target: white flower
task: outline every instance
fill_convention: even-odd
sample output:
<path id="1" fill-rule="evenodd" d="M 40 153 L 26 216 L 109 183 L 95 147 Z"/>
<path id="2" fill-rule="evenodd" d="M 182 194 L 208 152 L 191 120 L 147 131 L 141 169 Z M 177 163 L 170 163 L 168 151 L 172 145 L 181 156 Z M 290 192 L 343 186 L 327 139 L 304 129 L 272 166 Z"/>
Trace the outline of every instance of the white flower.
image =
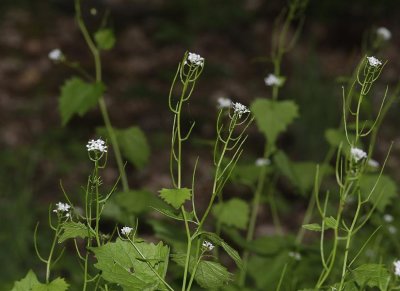
<path id="1" fill-rule="evenodd" d="M 235 114 L 237 114 L 240 119 L 241 117 L 244 113 L 248 113 L 250 112 L 247 107 L 242 104 L 238 102 L 234 103 L 233 102 L 233 106 Z"/>
<path id="2" fill-rule="evenodd" d="M 375 161 L 377 160 L 371 159 L 369 160 L 368 161 L 368 165 L 373 168 L 378 168 L 379 166 L 379 162 Z"/>
<path id="3" fill-rule="evenodd" d="M 389 226 L 388 227 L 388 231 L 390 234 L 394 234 L 397 233 L 397 228 L 395 226 L 391 225 Z"/>
<path id="4" fill-rule="evenodd" d="M 385 27 L 379 27 L 376 31 L 377 35 L 382 39 L 386 41 L 390 40 L 392 35 L 390 31 Z"/>
<path id="5" fill-rule="evenodd" d="M 288 253 L 289 256 L 298 261 L 301 260 L 301 254 L 297 252 L 292 252 L 292 251 Z"/>
<path id="6" fill-rule="evenodd" d="M 267 166 L 271 164 L 271 161 L 269 159 L 263 158 L 259 158 L 255 161 L 255 165 L 259 167 Z"/>
<path id="7" fill-rule="evenodd" d="M 352 147 L 351 150 L 351 157 L 356 161 L 354 162 L 358 162 L 358 161 L 363 159 L 367 157 L 366 151 L 365 153 L 362 149 L 361 151 L 361 149 Z"/>
<path id="8" fill-rule="evenodd" d="M 71 206 L 70 205 L 66 203 L 65 203 L 60 202 L 56 203 L 56 209 L 53 210 L 53 212 L 58 213 L 68 212 Z M 68 213 L 67 216 L 68 217 L 69 217 Z"/>
<path id="9" fill-rule="evenodd" d="M 382 65 L 382 62 L 378 59 L 373 56 L 369 57 L 367 57 L 368 62 L 370 66 L 374 67 L 378 67 Z"/>
<path id="10" fill-rule="evenodd" d="M 103 153 L 106 153 L 107 151 L 107 147 L 105 143 L 102 139 L 99 139 L 95 140 L 89 140 L 88 144 L 86 146 L 88 151 L 99 151 Z"/>
<path id="11" fill-rule="evenodd" d="M 400 276 L 400 260 L 396 260 L 395 262 L 394 260 L 394 264 L 393 262 L 395 268 L 395 272 L 394 270 L 395 275 Z"/>
<path id="12" fill-rule="evenodd" d="M 207 241 L 203 241 L 202 246 L 208 250 L 208 251 L 212 251 L 214 247 L 214 246 L 211 242 Z"/>
<path id="13" fill-rule="evenodd" d="M 220 97 L 219 99 L 218 97 L 217 103 L 218 101 L 218 106 L 217 106 L 219 109 L 224 108 L 230 108 L 232 104 L 232 103 L 231 99 L 222 97 Z"/>
<path id="14" fill-rule="evenodd" d="M 192 65 L 201 66 L 205 65 L 204 64 L 204 58 L 202 57 L 198 54 L 193 53 L 189 52 L 187 59 Z M 186 61 L 185 64 L 187 63 Z"/>
<path id="15" fill-rule="evenodd" d="M 392 215 L 388 214 L 385 214 L 383 217 L 384 221 L 389 223 L 393 222 L 394 219 Z"/>
<path id="16" fill-rule="evenodd" d="M 63 54 L 61 50 L 59 49 L 53 49 L 53 50 L 49 52 L 48 56 L 50 60 L 55 61 L 59 61 L 63 58 Z"/>
<path id="17" fill-rule="evenodd" d="M 127 226 L 123 226 L 125 227 L 121 228 L 121 233 L 126 236 L 127 236 L 132 232 L 133 228 Z"/>
<path id="18" fill-rule="evenodd" d="M 269 74 L 268 76 L 264 78 L 264 81 L 267 86 L 280 86 L 282 84 L 282 80 L 280 78 L 273 74 Z"/>

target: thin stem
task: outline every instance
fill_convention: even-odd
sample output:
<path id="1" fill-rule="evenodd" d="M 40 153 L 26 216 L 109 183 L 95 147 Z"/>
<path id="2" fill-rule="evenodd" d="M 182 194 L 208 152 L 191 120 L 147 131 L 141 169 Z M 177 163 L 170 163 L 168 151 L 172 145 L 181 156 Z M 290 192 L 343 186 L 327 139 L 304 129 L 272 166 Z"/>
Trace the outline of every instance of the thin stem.
<path id="1" fill-rule="evenodd" d="M 60 228 L 60 221 L 59 219 L 57 226 L 52 243 L 49 255 L 47 260 L 46 269 L 46 281 L 47 285 L 49 283 L 51 266 L 52 261 L 52 257 L 54 253 L 55 246 L 58 236 Z"/>

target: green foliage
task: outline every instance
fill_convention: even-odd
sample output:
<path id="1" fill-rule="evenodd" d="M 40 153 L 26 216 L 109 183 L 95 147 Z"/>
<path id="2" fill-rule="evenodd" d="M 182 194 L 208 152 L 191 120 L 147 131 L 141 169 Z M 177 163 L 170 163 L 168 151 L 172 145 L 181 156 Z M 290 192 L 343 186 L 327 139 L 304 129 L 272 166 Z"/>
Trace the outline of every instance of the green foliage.
<path id="1" fill-rule="evenodd" d="M 320 225 L 316 223 L 311 223 L 313 224 L 308 224 L 302 225 L 303 228 L 311 231 L 321 231 L 322 229 L 321 225 Z"/>
<path id="2" fill-rule="evenodd" d="M 284 152 L 278 151 L 274 157 L 274 161 L 277 167 L 286 178 L 288 178 L 291 183 L 298 188 L 301 194 L 305 196 L 310 193 L 310 190 L 314 187 L 317 165 L 317 164 L 313 162 L 293 162 L 288 158 Z M 332 172 L 331 167 L 325 165 L 320 167 L 319 172 L 320 173 L 319 180 L 320 182 L 322 174 L 328 174 Z"/>
<path id="3" fill-rule="evenodd" d="M 371 195 L 369 202 L 377 205 L 377 209 L 382 212 L 385 210 L 386 206 L 390 204 L 392 199 L 397 196 L 397 187 L 394 181 L 389 177 L 383 174 L 379 179 L 379 175 L 375 174 L 364 174 L 360 179 L 360 188 L 362 197 L 365 199 L 370 195 Z"/>
<path id="4" fill-rule="evenodd" d="M 31 270 L 27 273 L 26 277 L 19 281 L 15 282 L 13 289 L 10 291 L 63 291 L 67 290 L 69 285 L 67 284 L 63 278 L 57 278 L 48 284 L 43 284 L 39 282 L 35 273 Z"/>
<path id="5" fill-rule="evenodd" d="M 163 188 L 163 189 L 159 191 L 160 195 L 160 196 L 164 201 L 172 206 L 177 209 L 179 209 L 183 204 L 186 200 L 190 200 L 191 196 L 191 189 L 186 188 L 174 189 L 169 189 Z"/>
<path id="6" fill-rule="evenodd" d="M 116 204 L 129 214 L 133 214 L 137 215 L 148 211 L 154 208 L 159 207 L 164 204 L 161 200 L 152 193 L 146 190 L 131 190 L 127 192 L 120 192 L 113 194 L 113 198 Z"/>
<path id="7" fill-rule="evenodd" d="M 254 164 L 237 165 L 234 169 L 230 177 L 230 180 L 236 183 L 249 186 L 254 186 L 257 182 L 262 168 L 263 167 L 257 166 L 253 163 Z M 268 173 L 272 172 L 272 169 L 267 169 Z"/>
<path id="8" fill-rule="evenodd" d="M 114 33 L 111 29 L 107 28 L 105 29 L 101 29 L 95 33 L 94 37 L 97 45 L 98 47 L 99 48 L 103 50 L 109 50 L 113 48 L 115 44 L 116 40 Z"/>
<path id="9" fill-rule="evenodd" d="M 376 287 L 380 290 L 387 290 L 390 280 L 390 276 L 389 272 L 384 265 L 378 264 L 364 264 L 355 269 L 352 273 L 356 282 L 360 287 L 365 288 L 366 286 L 371 287 Z"/>
<path id="10" fill-rule="evenodd" d="M 120 145 L 122 153 L 128 160 L 138 168 L 143 168 L 147 164 L 150 154 L 150 148 L 147 141 L 146 137 L 142 131 L 139 127 L 131 127 L 126 129 L 120 129 L 116 130 L 116 133 L 119 145 Z"/>
<path id="11" fill-rule="evenodd" d="M 195 276 L 195 280 L 202 288 L 215 290 L 225 285 L 232 280 L 232 275 L 225 267 L 218 263 L 214 262 L 201 260 L 198 265 L 196 271 Z M 185 266 L 186 254 L 172 254 L 172 260 L 176 262 L 179 266 L 183 267 Z M 194 257 L 191 256 L 189 266 L 189 273 L 192 273 L 196 264 Z"/>
<path id="12" fill-rule="evenodd" d="M 61 88 L 61 93 L 59 99 L 59 109 L 61 114 L 62 124 L 66 125 L 73 115 L 77 114 L 80 116 L 84 115 L 87 111 L 96 106 L 97 102 L 104 92 L 105 86 L 101 83 L 88 83 L 77 77 L 73 77 L 68 79 Z"/>
<path id="13" fill-rule="evenodd" d="M 62 232 L 58 239 L 59 243 L 61 243 L 68 239 L 73 238 L 78 238 L 76 237 L 84 238 L 88 237 L 88 230 L 87 226 L 80 222 L 76 222 L 68 221 L 64 223 L 63 223 L 61 228 Z"/>
<path id="14" fill-rule="evenodd" d="M 290 125 L 297 116 L 298 118 L 298 108 L 296 104 L 292 101 L 276 101 L 265 99 L 256 99 L 251 106 L 251 110 L 256 120 L 257 125 L 259 129 L 265 136 L 270 147 L 274 149 L 277 138 L 279 134 L 285 131 L 288 125 Z"/>
<path id="15" fill-rule="evenodd" d="M 327 129 L 325 132 L 325 137 L 328 142 L 331 146 L 337 147 L 341 144 L 342 144 L 344 152 L 349 152 L 350 150 L 350 146 L 347 140 L 345 133 L 343 129 Z M 354 135 L 349 133 L 349 138 L 350 142 L 354 142 L 355 138 L 355 136 Z"/>
<path id="16" fill-rule="evenodd" d="M 169 248 L 161 242 L 156 245 L 152 243 L 140 242 L 135 242 L 137 249 L 129 242 L 118 239 L 115 243 L 110 242 L 100 247 L 96 247 L 92 248 L 97 260 L 95 267 L 102 271 L 102 277 L 106 280 L 112 283 L 116 283 L 120 285 L 126 290 L 157 290 L 164 285 L 156 276 L 148 264 L 149 263 L 156 272 L 164 279 L 167 270 L 169 257 Z M 146 258 L 144 259 L 140 254 L 140 253 Z"/>
<path id="17" fill-rule="evenodd" d="M 213 215 L 217 218 L 218 222 L 230 226 L 235 227 L 239 229 L 246 229 L 248 223 L 250 210 L 247 202 L 238 198 L 233 198 L 226 202 L 215 204 L 212 210 Z"/>

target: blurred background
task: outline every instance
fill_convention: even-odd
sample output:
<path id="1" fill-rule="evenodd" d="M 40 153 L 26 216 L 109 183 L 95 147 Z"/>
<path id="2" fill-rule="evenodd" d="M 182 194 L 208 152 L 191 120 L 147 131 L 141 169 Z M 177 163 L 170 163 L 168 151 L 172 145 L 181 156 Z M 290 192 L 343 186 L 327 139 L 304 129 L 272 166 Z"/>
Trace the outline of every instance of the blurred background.
<path id="1" fill-rule="evenodd" d="M 206 141 L 213 139 L 217 98 L 227 97 L 247 105 L 259 97 L 270 97 L 270 89 L 265 86 L 263 79 L 272 69 L 272 64 L 268 62 L 273 21 L 287 2 L 275 0 L 268 1 L 256 0 L 83 0 L 83 13 L 90 29 L 95 31 L 107 14 L 107 26 L 114 30 L 117 40 L 115 48 L 103 54 L 104 82 L 107 86 L 106 99 L 113 125 L 119 128 L 137 125 L 145 132 L 151 149 L 150 159 L 145 167 L 138 169 L 128 164 L 127 171 L 131 188 L 145 188 L 155 193 L 162 187 L 170 185 L 169 166 L 169 150 L 171 119 L 167 101 L 169 88 L 178 63 L 186 50 L 198 53 L 206 59 L 205 69 L 185 113 L 187 124 L 195 120 L 194 141 L 187 156 L 192 160 L 198 155 L 204 160 L 199 169 L 199 183 L 209 184 L 210 150 Z M 96 136 L 96 128 L 103 125 L 100 112 L 96 109 L 81 117 L 75 117 L 63 128 L 58 111 L 58 96 L 65 79 L 75 74 L 70 68 L 52 63 L 48 58 L 48 52 L 58 47 L 70 60 L 79 61 L 88 71 L 93 72 L 92 58 L 83 40 L 74 18 L 73 0 L 1 0 L 0 5 L 0 263 L 0 289 L 9 287 L 11 282 L 22 277 L 30 268 L 41 269 L 40 263 L 35 255 L 32 242 L 36 221 L 41 223 L 39 244 L 45 249 L 47 242 L 46 218 L 49 204 L 63 199 L 59 184 L 61 178 L 70 195 L 79 195 L 79 186 L 85 184 L 90 168 L 85 147 L 88 139 Z M 392 38 L 377 57 L 389 61 L 377 86 L 384 88 L 387 83 L 390 91 L 399 80 L 400 64 L 400 1 L 353 0 L 321 1 L 311 0 L 306 11 L 306 17 L 302 33 L 295 47 L 284 59 L 282 71 L 287 80 L 280 95 L 280 99 L 293 99 L 300 107 L 300 116 L 279 142 L 292 159 L 321 161 L 328 147 L 324 137 L 325 128 L 338 126 L 341 115 L 341 77 L 350 75 L 362 56 L 362 45 L 368 34 L 383 26 L 392 31 Z M 390 142 L 399 140 L 397 127 L 400 121 L 396 102 L 384 122 L 379 138 L 376 158 L 382 162 Z M 244 159 L 254 159 L 263 153 L 263 138 L 253 126 Z M 399 144 L 395 143 L 387 171 L 399 182 Z M 111 185 L 118 175 L 115 163 L 111 160 L 104 174 L 104 184 Z M 295 199 L 300 218 L 305 208 L 304 201 Z M 290 214 L 286 219 L 289 229 L 290 223 Z M 377 105 L 381 96 L 377 95 Z"/>

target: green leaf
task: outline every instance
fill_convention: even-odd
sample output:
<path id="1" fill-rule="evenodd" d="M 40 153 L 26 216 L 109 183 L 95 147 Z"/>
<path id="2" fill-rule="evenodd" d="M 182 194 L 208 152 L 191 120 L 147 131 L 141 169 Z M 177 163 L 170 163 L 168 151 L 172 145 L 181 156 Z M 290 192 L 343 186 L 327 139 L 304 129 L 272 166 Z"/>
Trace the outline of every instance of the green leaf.
<path id="1" fill-rule="evenodd" d="M 232 172 L 230 176 L 231 181 L 241 184 L 250 186 L 254 186 L 257 182 L 259 178 L 260 172 L 262 168 L 263 167 L 257 166 L 253 163 L 254 164 L 242 165 L 236 165 Z M 267 173 L 271 172 L 272 168 L 268 168 Z"/>
<path id="2" fill-rule="evenodd" d="M 325 217 L 324 221 L 325 225 L 325 228 L 337 229 L 338 225 L 337 220 L 331 216 L 329 217 Z"/>
<path id="3" fill-rule="evenodd" d="M 32 291 L 64 291 L 68 290 L 69 285 L 67 284 L 63 278 L 57 278 L 48 284 L 40 284 L 32 288 Z"/>
<path id="4" fill-rule="evenodd" d="M 138 242 L 135 243 L 136 246 L 146 259 L 145 261 L 140 254 L 130 242 L 117 239 L 116 243 L 107 243 L 101 247 L 91 248 L 97 259 L 96 268 L 102 271 L 102 277 L 109 282 L 121 285 L 124 289 L 133 291 L 138 290 L 158 290 L 164 287 L 163 283 L 160 281 L 148 264 L 149 262 L 153 269 L 164 279 L 168 266 L 169 248 L 161 242 L 156 245 L 152 243 Z"/>
<path id="5" fill-rule="evenodd" d="M 115 44 L 116 40 L 115 36 L 112 30 L 110 29 L 100 29 L 100 30 L 96 32 L 94 36 L 97 46 L 101 49 L 105 50 L 109 50 L 113 48 Z"/>
<path id="6" fill-rule="evenodd" d="M 167 203 L 173 206 L 174 208 L 179 209 L 183 204 L 186 200 L 190 200 L 191 198 L 191 189 L 186 188 L 174 189 L 169 189 L 163 188 L 163 189 L 159 191 L 160 195 L 161 198 Z"/>
<path id="7" fill-rule="evenodd" d="M 59 238 L 59 243 L 61 243 L 68 239 L 77 237 L 84 238 L 88 237 L 88 228 L 83 223 L 79 222 L 75 222 L 69 221 L 71 222 L 66 222 L 62 224 L 61 228 L 62 232 Z"/>
<path id="8" fill-rule="evenodd" d="M 215 204 L 212 209 L 212 212 L 219 222 L 228 226 L 232 226 L 241 229 L 246 229 L 248 223 L 249 217 L 249 205 L 243 200 L 236 198 L 234 198 L 222 203 Z"/>
<path id="9" fill-rule="evenodd" d="M 265 99 L 256 99 L 251 105 L 251 111 L 255 117 L 256 122 L 259 129 L 265 136 L 269 145 L 274 149 L 277 138 L 279 134 L 286 130 L 287 126 L 298 116 L 298 108 L 296 104 L 292 101 L 276 101 Z"/>
<path id="10" fill-rule="evenodd" d="M 150 154 L 150 148 L 147 141 L 146 137 L 143 132 L 139 127 L 130 127 L 130 128 L 117 131 L 117 137 L 119 145 L 120 145 L 123 156 L 128 159 L 128 161 L 135 165 L 138 168 L 143 168 L 147 164 Z"/>
<path id="11" fill-rule="evenodd" d="M 35 273 L 31 270 L 29 270 L 29 271 L 25 277 L 19 281 L 16 281 L 12 290 L 10 291 L 26 291 L 34 289 L 32 288 L 40 284 Z"/>
<path id="12" fill-rule="evenodd" d="M 237 266 L 242 270 L 243 264 L 242 260 L 238 252 L 234 249 L 215 233 L 207 232 L 203 232 L 204 235 L 211 241 L 216 245 L 221 246 L 225 251 L 235 262 Z"/>
<path id="13" fill-rule="evenodd" d="M 390 272 L 386 269 L 384 265 L 376 264 L 364 264 L 357 268 L 353 271 L 353 275 L 358 285 L 365 288 L 365 286 L 373 287 L 377 287 L 381 290 L 387 290 L 389 284 L 390 278 Z"/>
<path id="14" fill-rule="evenodd" d="M 346 135 L 343 129 L 334 129 L 330 128 L 332 129 L 327 129 L 325 132 L 325 137 L 328 142 L 331 146 L 337 147 L 342 143 L 343 148 L 344 152 L 349 152 L 350 150 L 350 146 L 347 140 Z M 355 135 L 351 134 L 348 135 L 350 141 L 354 143 L 355 139 Z"/>
<path id="15" fill-rule="evenodd" d="M 369 202 L 372 204 L 377 204 L 377 209 L 382 212 L 384 211 L 386 206 L 390 204 L 392 199 L 397 196 L 397 188 L 396 183 L 389 177 L 383 174 L 380 178 L 378 174 L 364 174 L 360 179 L 359 184 L 360 182 L 360 186 L 361 194 L 363 199 L 367 199 L 371 193 L 371 196 Z M 379 180 L 375 188 L 374 187 L 378 178 Z"/>
<path id="16" fill-rule="evenodd" d="M 247 249 L 257 254 L 266 256 L 270 256 L 275 255 L 280 252 L 284 250 L 291 249 L 295 245 L 293 237 L 289 236 L 281 236 L 279 235 L 275 236 L 271 236 L 267 235 L 269 236 L 264 236 L 256 239 L 243 245 Z"/>
<path id="17" fill-rule="evenodd" d="M 59 109 L 61 114 L 62 124 L 65 126 L 75 113 L 79 115 L 79 116 L 83 116 L 87 111 L 96 106 L 99 99 L 102 95 L 104 93 L 105 87 L 102 83 L 89 83 L 84 81 L 77 77 L 73 77 L 65 82 L 65 84 L 61 88 L 61 93 L 59 99 Z"/>
<path id="18" fill-rule="evenodd" d="M 321 231 L 322 229 L 320 225 L 316 223 L 312 223 L 314 224 L 308 224 L 302 225 L 302 227 L 308 230 L 313 231 Z"/>
<path id="19" fill-rule="evenodd" d="M 151 210 L 152 208 L 157 207 L 165 203 L 151 192 L 146 190 L 131 190 L 126 192 L 120 192 L 113 194 L 114 199 L 117 205 L 121 207 L 125 211 L 128 213 L 137 215 Z"/>
<path id="20" fill-rule="evenodd" d="M 214 290 L 219 288 L 225 285 L 232 280 L 232 275 L 225 267 L 220 264 L 215 262 L 201 260 L 198 266 L 194 277 L 196 281 L 202 288 Z M 184 267 L 186 255 L 184 254 L 173 254 L 172 258 L 179 266 Z M 192 273 L 196 262 L 194 257 L 190 257 L 189 272 Z"/>

